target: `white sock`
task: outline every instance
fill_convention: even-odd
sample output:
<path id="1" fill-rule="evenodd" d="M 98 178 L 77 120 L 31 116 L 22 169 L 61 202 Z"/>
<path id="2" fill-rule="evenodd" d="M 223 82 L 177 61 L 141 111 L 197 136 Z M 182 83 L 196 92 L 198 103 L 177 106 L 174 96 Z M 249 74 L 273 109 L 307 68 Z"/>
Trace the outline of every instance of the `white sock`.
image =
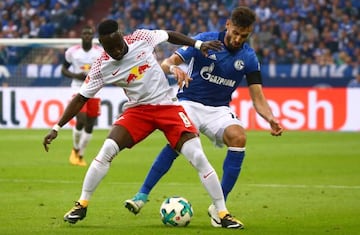
<path id="1" fill-rule="evenodd" d="M 76 127 L 73 127 L 72 135 L 73 139 L 73 147 L 78 150 L 79 150 L 80 147 L 79 146 L 80 139 L 82 134 L 82 130 L 77 130 Z"/>
<path id="2" fill-rule="evenodd" d="M 92 162 L 88 169 L 85 177 L 83 183 L 82 192 L 79 200 L 90 200 L 91 196 L 101 181 L 107 173 L 110 167 L 110 164 L 112 160 L 117 154 L 119 152 L 119 148 L 115 141 L 111 139 L 106 139 L 103 145 L 98 154 Z"/>
<path id="3" fill-rule="evenodd" d="M 207 159 L 205 155 L 201 145 L 200 138 L 192 138 L 184 143 L 182 147 L 181 152 L 197 170 L 202 183 L 212 199 L 212 200 L 218 211 L 223 211 L 227 210 L 223 194 L 219 180 L 216 172 Z"/>
<path id="4" fill-rule="evenodd" d="M 85 131 L 83 131 L 83 132 L 80 139 L 79 146 L 79 154 L 80 156 L 84 156 L 85 149 L 87 145 L 91 139 L 92 137 L 92 133 L 88 133 Z"/>

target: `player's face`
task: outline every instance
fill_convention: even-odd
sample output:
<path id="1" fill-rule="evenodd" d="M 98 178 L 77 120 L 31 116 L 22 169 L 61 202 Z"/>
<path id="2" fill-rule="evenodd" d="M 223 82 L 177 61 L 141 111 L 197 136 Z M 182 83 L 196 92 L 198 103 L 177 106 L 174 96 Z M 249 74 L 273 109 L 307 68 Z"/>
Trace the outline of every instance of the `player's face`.
<path id="1" fill-rule="evenodd" d="M 104 49 L 110 57 L 111 57 L 116 60 L 121 60 L 123 57 L 128 51 L 128 47 L 123 38 L 121 33 L 118 31 L 108 35 L 103 35 L 99 37 L 99 40 Z"/>
<path id="2" fill-rule="evenodd" d="M 224 41 L 226 48 L 231 51 L 239 50 L 242 46 L 244 42 L 248 39 L 253 31 L 253 24 L 249 27 L 241 27 L 233 25 L 231 21 L 229 19 L 226 23 L 226 29 L 227 29 Z"/>
<path id="3" fill-rule="evenodd" d="M 81 33 L 81 37 L 84 42 L 87 43 L 91 43 L 94 35 L 94 33 L 92 29 L 86 28 L 87 29 L 83 29 Z"/>

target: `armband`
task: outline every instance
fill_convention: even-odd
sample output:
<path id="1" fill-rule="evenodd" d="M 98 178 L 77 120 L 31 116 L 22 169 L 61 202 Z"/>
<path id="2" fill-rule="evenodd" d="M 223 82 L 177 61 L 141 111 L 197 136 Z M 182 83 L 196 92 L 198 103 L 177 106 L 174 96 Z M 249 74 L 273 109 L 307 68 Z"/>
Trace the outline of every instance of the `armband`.
<path id="1" fill-rule="evenodd" d="M 60 130 L 61 126 L 57 124 L 55 124 L 52 129 L 57 132 Z"/>
<path id="2" fill-rule="evenodd" d="M 201 46 L 203 42 L 204 41 L 198 40 L 197 39 L 194 45 L 194 48 L 198 49 L 199 51 L 201 47 Z"/>

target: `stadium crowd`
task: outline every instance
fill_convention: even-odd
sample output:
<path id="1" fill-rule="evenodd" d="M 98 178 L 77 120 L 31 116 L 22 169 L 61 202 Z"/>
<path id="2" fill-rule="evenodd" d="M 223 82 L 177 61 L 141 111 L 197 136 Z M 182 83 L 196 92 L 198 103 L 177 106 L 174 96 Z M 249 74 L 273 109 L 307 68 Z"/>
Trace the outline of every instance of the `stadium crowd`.
<path id="1" fill-rule="evenodd" d="M 228 1 L 224 0 L 212 1 L 202 0 L 198 1 L 186 0 L 181 0 L 176 3 L 169 1 L 125 1 L 115 0 L 112 8 L 107 17 L 118 20 L 125 33 L 131 32 L 135 28 L 159 28 L 176 30 L 191 36 L 199 32 L 223 30 L 223 26 L 232 8 L 239 5 L 245 5 L 255 10 L 258 20 L 254 33 L 250 39 L 259 56 L 261 63 L 265 64 L 272 63 L 282 64 L 305 63 L 315 63 L 323 65 L 334 64 L 359 64 L 360 52 L 360 2 L 352 0 L 320 0 L 316 1 L 304 0 L 291 0 L 287 1 L 277 0 L 250 0 Z M 167 57 L 172 48 L 166 48 L 158 53 Z"/>
<path id="2" fill-rule="evenodd" d="M 240 0 L 236 1 L 224 0 L 113 0 L 112 6 L 104 18 L 117 20 L 124 34 L 132 32 L 137 28 L 176 30 L 191 36 L 204 31 L 214 31 L 221 30 L 233 6 L 245 5 L 255 10 L 258 17 L 256 27 L 250 41 L 257 53 L 262 64 L 277 63 L 275 64 L 314 63 L 325 65 L 334 64 L 338 65 L 345 64 L 356 65 L 360 64 L 360 1 L 354 0 L 319 0 L 315 1 L 307 0 Z M 0 38 L 27 38 L 68 37 L 70 30 L 79 22 L 85 20 L 83 15 L 85 7 L 91 7 L 94 0 L 5 0 L 0 2 Z M 0 64 L 18 62 L 15 52 L 8 48 L 0 45 Z M 176 49 L 171 44 L 164 44 L 156 50 L 159 61 L 168 56 Z M 11 60 L 11 54 L 15 54 L 15 59 Z"/>

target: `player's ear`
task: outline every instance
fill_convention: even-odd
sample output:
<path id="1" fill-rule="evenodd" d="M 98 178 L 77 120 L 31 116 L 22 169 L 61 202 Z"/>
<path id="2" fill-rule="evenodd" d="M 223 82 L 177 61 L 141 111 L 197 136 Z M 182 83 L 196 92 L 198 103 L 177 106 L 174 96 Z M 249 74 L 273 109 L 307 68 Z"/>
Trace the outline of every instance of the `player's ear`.
<path id="1" fill-rule="evenodd" d="M 231 24 L 231 23 L 230 19 L 227 19 L 226 22 L 225 26 L 227 30 L 230 26 Z"/>

